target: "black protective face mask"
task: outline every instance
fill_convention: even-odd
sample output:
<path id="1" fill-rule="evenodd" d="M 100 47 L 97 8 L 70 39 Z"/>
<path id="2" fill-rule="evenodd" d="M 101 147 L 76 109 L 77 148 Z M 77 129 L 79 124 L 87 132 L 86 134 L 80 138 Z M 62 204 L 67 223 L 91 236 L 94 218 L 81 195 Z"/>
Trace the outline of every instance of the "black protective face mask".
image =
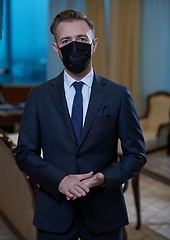
<path id="1" fill-rule="evenodd" d="M 70 72 L 75 73 L 80 73 L 84 71 L 86 69 L 90 62 L 91 58 L 91 44 L 83 43 L 75 41 L 72 41 L 72 42 L 60 48 L 63 58 L 62 60 L 64 65 Z"/>

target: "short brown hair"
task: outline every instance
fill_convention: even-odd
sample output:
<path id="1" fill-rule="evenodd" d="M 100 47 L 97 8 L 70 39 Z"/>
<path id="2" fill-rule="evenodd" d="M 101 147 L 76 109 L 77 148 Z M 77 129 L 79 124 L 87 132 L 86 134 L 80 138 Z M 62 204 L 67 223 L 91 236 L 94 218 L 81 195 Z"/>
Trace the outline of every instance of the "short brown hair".
<path id="1" fill-rule="evenodd" d="M 71 9 L 69 9 L 64 11 L 63 11 L 58 14 L 54 19 L 51 25 L 50 30 L 53 35 L 55 35 L 55 32 L 58 25 L 61 21 L 65 21 L 78 20 L 82 20 L 86 21 L 86 22 L 90 28 L 94 36 L 94 25 L 92 21 L 88 18 L 87 17 L 86 15 L 81 12 Z"/>

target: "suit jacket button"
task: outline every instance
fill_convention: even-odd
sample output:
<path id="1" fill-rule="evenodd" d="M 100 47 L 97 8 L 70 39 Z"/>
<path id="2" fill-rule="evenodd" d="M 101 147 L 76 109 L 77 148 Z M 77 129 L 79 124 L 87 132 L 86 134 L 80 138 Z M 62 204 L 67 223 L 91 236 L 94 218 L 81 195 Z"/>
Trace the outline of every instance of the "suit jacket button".
<path id="1" fill-rule="evenodd" d="M 80 154 L 76 154 L 76 158 L 80 158 Z"/>

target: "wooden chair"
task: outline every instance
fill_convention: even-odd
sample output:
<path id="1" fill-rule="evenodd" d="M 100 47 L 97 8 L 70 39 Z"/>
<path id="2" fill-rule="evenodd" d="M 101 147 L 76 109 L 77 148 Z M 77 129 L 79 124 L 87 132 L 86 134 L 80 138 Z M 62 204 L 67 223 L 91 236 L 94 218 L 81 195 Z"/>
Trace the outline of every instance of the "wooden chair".
<path id="1" fill-rule="evenodd" d="M 164 92 L 158 92 L 148 96 L 147 101 L 147 111 L 145 115 L 141 118 L 140 117 L 141 126 L 143 133 L 145 141 L 146 149 L 146 153 L 151 152 L 166 147 L 168 147 L 168 151 L 170 154 L 170 98 L 170 93 Z M 140 173 L 139 173 L 131 179 L 132 184 L 132 188 L 134 195 L 135 204 L 137 215 L 137 220 L 136 229 L 140 229 L 141 224 L 140 201 L 139 179 Z M 118 152 L 120 156 L 121 154 L 120 142 L 118 146 Z M 124 188 L 124 192 L 127 188 L 129 181 L 125 184 Z"/>
<path id="2" fill-rule="evenodd" d="M 155 151 L 166 147 L 168 148 L 168 137 L 170 133 L 170 93 L 166 92 L 156 92 L 156 93 L 149 95 L 147 99 L 147 110 L 145 115 L 141 118 L 140 117 L 141 127 L 142 128 L 146 146 L 146 151 L 147 153 Z"/>
<path id="3" fill-rule="evenodd" d="M 137 230 L 140 229 L 141 225 L 141 220 L 140 203 L 140 194 L 139 183 L 139 179 L 140 173 L 139 173 L 130 180 L 125 183 L 123 187 L 123 192 L 125 192 L 128 187 L 130 181 L 132 185 L 132 189 L 134 197 L 136 211 L 137 219 L 136 227 L 135 227 Z M 119 158 L 122 154 L 122 152 L 120 140 L 118 142 L 118 156 Z"/>
<path id="4" fill-rule="evenodd" d="M 0 104 L 4 104 L 7 103 L 2 93 L 1 92 L 0 90 Z"/>
<path id="5" fill-rule="evenodd" d="M 35 205 L 37 190 L 38 192 L 38 186 L 22 172 L 21 172 L 16 164 L 14 154 L 15 156 L 15 150 L 16 146 L 13 143 L 1 129 L 0 130 L 0 190 L 1 195 L 0 200 L 0 214 L 2 218 L 3 218 L 7 225 L 16 236 L 20 240 L 37 240 L 37 232 L 36 228 L 32 224 L 33 218 Z"/>

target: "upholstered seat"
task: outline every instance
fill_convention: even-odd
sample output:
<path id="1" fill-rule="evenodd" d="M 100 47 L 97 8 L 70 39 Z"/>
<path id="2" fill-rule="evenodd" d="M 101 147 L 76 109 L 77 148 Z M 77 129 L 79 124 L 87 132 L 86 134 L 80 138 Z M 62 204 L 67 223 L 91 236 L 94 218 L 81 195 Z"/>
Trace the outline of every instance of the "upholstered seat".
<path id="1" fill-rule="evenodd" d="M 141 126 L 143 133 L 145 141 L 146 147 L 146 151 L 147 153 L 153 151 L 163 148 L 168 146 L 168 136 L 170 132 L 170 93 L 164 92 L 158 92 L 148 96 L 147 101 L 147 111 L 144 117 L 140 118 Z"/>
<path id="2" fill-rule="evenodd" d="M 7 221 L 9 226 L 15 233 L 18 239 L 31 240 L 37 240 L 37 232 L 36 228 L 32 224 L 33 219 L 35 204 L 35 196 L 34 194 L 35 190 L 35 185 L 33 189 L 26 175 L 22 172 L 21 172 L 16 164 L 14 156 L 15 152 L 15 146 L 12 142 L 5 134 L 1 129 L 0 132 L 0 190 L 1 195 L 0 200 L 0 212 L 2 217 Z"/>

